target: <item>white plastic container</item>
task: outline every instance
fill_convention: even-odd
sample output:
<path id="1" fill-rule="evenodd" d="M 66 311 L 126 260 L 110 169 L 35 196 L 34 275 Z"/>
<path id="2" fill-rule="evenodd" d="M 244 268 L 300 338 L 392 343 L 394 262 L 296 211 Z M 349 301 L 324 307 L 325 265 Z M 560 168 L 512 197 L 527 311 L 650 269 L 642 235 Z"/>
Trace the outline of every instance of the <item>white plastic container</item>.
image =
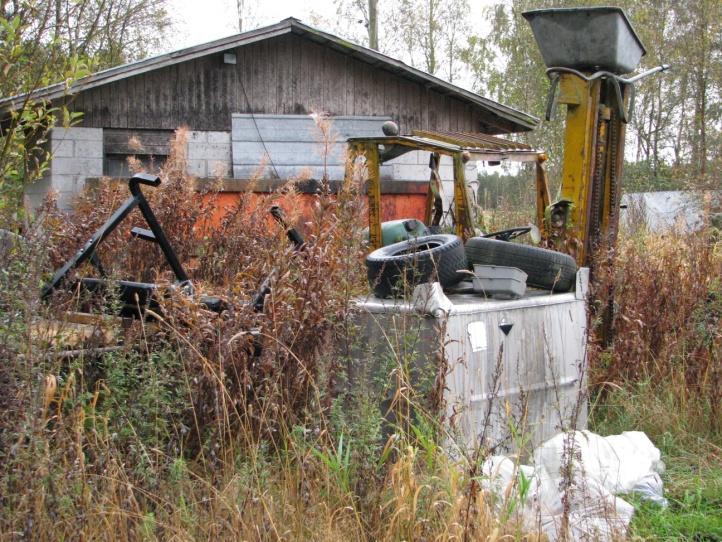
<path id="1" fill-rule="evenodd" d="M 487 297 L 491 297 L 499 299 L 517 299 L 523 297 L 526 290 L 526 286 L 527 274 L 520 269 L 513 267 L 488 265 L 474 264 L 474 277 L 472 280 L 474 292 Z"/>

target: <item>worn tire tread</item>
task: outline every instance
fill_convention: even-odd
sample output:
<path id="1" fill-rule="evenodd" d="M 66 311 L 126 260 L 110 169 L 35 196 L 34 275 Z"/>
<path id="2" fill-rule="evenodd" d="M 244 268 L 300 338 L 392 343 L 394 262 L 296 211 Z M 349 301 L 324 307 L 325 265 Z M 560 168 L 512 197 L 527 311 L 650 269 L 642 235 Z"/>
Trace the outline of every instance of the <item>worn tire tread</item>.
<path id="1" fill-rule="evenodd" d="M 537 247 L 510 242 L 478 237 L 468 239 L 465 248 L 467 259 L 470 265 L 474 264 L 508 266 L 519 268 L 528 275 L 527 284 L 532 287 L 559 292 L 569 291 L 574 286 L 577 268 L 576 263 L 572 257 L 567 254 Z"/>
<path id="2" fill-rule="evenodd" d="M 445 288 L 457 283 L 464 277 L 456 271 L 467 269 L 467 262 L 463 244 L 460 238 L 454 235 L 438 234 L 420 237 L 383 247 L 370 253 L 366 259 L 368 280 L 376 296 L 382 298 L 389 297 L 402 279 L 411 285 L 420 284 L 435 279 Z M 441 243 L 437 247 L 408 254 L 397 255 L 396 253 L 430 242 Z"/>

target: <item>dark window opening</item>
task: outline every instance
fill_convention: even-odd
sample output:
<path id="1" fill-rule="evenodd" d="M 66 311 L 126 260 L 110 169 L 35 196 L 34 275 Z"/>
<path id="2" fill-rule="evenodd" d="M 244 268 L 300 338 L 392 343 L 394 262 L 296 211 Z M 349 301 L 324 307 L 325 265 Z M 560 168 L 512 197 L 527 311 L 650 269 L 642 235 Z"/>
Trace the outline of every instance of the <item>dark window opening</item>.
<path id="1" fill-rule="evenodd" d="M 110 177 L 129 177 L 133 171 L 137 171 L 139 168 L 148 173 L 158 174 L 167 159 L 167 155 L 139 155 L 117 154 L 106 154 L 104 158 L 103 167 L 103 175 Z M 131 169 L 131 163 L 135 166 Z M 135 168 L 136 163 L 139 167 Z"/>

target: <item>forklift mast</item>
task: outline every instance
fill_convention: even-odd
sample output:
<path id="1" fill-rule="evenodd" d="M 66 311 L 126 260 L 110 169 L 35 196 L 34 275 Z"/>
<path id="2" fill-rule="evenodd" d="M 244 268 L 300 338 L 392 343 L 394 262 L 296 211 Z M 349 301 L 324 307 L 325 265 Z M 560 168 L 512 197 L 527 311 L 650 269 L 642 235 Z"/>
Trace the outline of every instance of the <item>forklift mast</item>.
<path id="1" fill-rule="evenodd" d="M 615 245 L 618 230 L 625 143 L 625 128 L 630 119 L 634 102 L 634 83 L 644 77 L 670 68 L 665 64 L 625 80 L 621 75 L 635 70 L 646 51 L 622 9 L 613 7 L 593 8 L 560 8 L 533 10 L 521 14 L 529 21 L 545 62 L 551 85 L 547 105 L 546 119 L 550 121 L 557 104 L 566 105 L 566 114 L 560 200 L 546 208 L 544 226 L 540 228 L 547 241 L 556 248 L 572 255 L 580 266 L 591 266 L 594 250 Z"/>
<path id="2" fill-rule="evenodd" d="M 623 165 L 625 141 L 625 124 L 619 112 L 616 95 L 611 91 L 609 81 L 601 78 L 590 80 L 571 73 L 560 73 L 558 77 L 559 95 L 557 101 L 567 106 L 560 200 L 550 210 L 548 231 L 557 247 L 572 255 L 580 266 L 588 266 L 594 248 L 613 245 L 617 235 L 621 194 L 621 178 Z M 624 92 L 622 99 L 626 98 L 629 92 Z"/>

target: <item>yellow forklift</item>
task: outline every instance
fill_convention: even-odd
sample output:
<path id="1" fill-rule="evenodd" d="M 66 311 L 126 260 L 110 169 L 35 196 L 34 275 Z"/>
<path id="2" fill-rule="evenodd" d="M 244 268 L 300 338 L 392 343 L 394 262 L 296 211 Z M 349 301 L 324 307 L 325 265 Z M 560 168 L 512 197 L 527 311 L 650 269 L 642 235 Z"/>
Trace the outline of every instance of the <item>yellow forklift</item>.
<path id="1" fill-rule="evenodd" d="M 367 176 L 370 248 L 377 249 L 384 245 L 381 217 L 380 165 L 411 151 L 426 151 L 430 153 L 430 179 L 424 223 L 432 228 L 438 227 L 443 213 L 439 172 L 439 157 L 445 155 L 452 157 L 454 175 L 453 230 L 466 244 L 468 253 L 479 255 L 495 245 L 480 245 L 464 173 L 464 164 L 471 160 L 499 163 L 506 161 L 532 162 L 536 164 L 536 221 L 544 244 L 571 256 L 579 266 L 590 267 L 595 249 L 602 246 L 613 246 L 617 237 L 626 126 L 633 111 L 635 81 L 669 68 L 663 65 L 629 78 L 621 76 L 635 70 L 646 51 L 622 9 L 613 7 L 563 8 L 535 10 L 522 13 L 531 26 L 545 62 L 551 86 L 547 102 L 546 118 L 550 121 L 557 104 L 567 105 L 560 199 L 551 204 L 545 168 L 546 154 L 522 144 L 483 134 L 416 130 L 408 135 L 399 135 L 394 123 L 384 125 L 384 136 L 349 139 L 349 164 L 355 164 L 359 156 L 364 156 Z M 495 240 L 508 241 L 532 228 L 525 227 L 486 234 Z M 569 274 L 569 263 L 547 256 L 558 263 L 554 271 Z M 533 259 L 533 266 L 542 260 Z"/>

